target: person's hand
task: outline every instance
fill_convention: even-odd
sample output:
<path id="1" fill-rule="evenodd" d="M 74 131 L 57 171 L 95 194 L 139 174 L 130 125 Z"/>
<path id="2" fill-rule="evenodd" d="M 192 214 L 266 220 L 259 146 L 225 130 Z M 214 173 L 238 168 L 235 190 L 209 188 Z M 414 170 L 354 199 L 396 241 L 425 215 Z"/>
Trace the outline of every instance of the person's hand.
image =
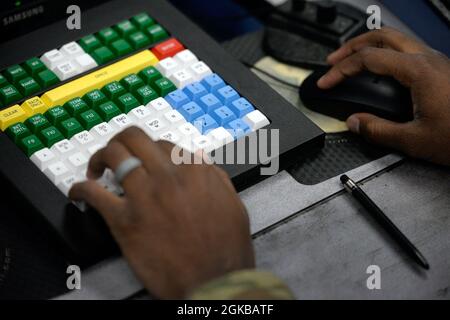
<path id="1" fill-rule="evenodd" d="M 199 165 L 174 165 L 171 159 L 172 144 L 165 142 L 154 142 L 140 129 L 134 127 L 126 130 L 114 137 L 105 148 L 96 153 L 90 160 L 88 172 L 89 181 L 74 186 L 70 192 L 70 198 L 77 201 L 86 201 L 103 216 L 127 261 L 148 290 L 159 298 L 183 298 L 196 287 L 227 272 L 254 267 L 254 257 L 246 210 L 225 172 L 215 166 L 203 164 Z M 93 180 L 100 177 L 106 168 L 116 169 L 118 165 L 131 156 L 139 158 L 144 164 L 125 177 L 122 185 L 125 192 L 125 197 L 119 197 L 105 190 Z"/>
<path id="2" fill-rule="evenodd" d="M 410 122 L 401 124 L 385 120 L 369 114 L 355 114 L 346 121 L 350 131 L 360 134 L 372 142 L 396 149 L 410 156 L 424 159 L 441 164 L 450 165 L 450 62 L 448 58 L 423 44 L 410 38 L 399 32 L 389 28 L 384 28 L 377 31 L 370 32 L 351 40 L 329 56 L 328 61 L 332 66 L 331 70 L 318 81 L 318 86 L 323 89 L 328 89 L 336 85 L 345 79 L 366 70 L 382 75 L 392 76 L 405 86 L 411 89 L 412 98 L 414 103 L 414 120 Z"/>

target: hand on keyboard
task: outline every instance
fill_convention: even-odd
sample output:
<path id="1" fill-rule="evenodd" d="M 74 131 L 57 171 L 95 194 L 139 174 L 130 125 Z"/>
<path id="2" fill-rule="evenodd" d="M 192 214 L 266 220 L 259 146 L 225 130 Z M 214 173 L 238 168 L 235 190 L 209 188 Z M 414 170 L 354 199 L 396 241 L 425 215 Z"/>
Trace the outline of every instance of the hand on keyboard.
<path id="1" fill-rule="evenodd" d="M 153 142 L 142 130 L 132 126 L 114 137 L 105 148 L 98 151 L 89 162 L 88 175 L 89 181 L 74 185 L 69 195 L 74 201 L 85 201 L 93 207 L 103 216 L 129 264 L 148 290 L 160 298 L 182 298 L 197 286 L 227 272 L 254 267 L 254 258 L 249 228 L 249 220 L 244 207 L 225 172 L 213 165 L 174 165 L 170 157 L 173 145 L 167 142 Z M 122 184 L 125 196 L 119 197 L 103 188 L 95 180 L 102 176 L 106 168 L 115 170 L 119 164 L 132 156 L 139 158 L 144 164 L 125 177 Z"/>
<path id="2" fill-rule="evenodd" d="M 410 88 L 414 104 L 414 115 L 415 119 L 411 122 L 401 124 L 385 120 L 369 114 L 355 114 L 346 121 L 350 130 L 360 134 L 375 143 L 381 144 L 401 151 L 411 156 L 428 160 L 441 164 L 450 165 L 450 60 L 443 55 L 395 30 L 386 28 L 381 30 L 368 33 L 353 39 L 328 57 L 329 63 L 333 65 L 332 69 L 318 82 L 318 86 L 324 89 L 332 88 L 346 78 L 367 69 L 372 72 L 384 75 L 393 76 L 404 85 Z"/>

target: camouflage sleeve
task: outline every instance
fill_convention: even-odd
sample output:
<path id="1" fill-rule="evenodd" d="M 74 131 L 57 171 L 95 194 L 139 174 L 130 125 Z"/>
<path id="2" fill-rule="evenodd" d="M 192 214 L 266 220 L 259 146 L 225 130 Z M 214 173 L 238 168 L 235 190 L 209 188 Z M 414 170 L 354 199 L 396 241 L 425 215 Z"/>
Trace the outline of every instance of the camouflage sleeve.
<path id="1" fill-rule="evenodd" d="M 254 270 L 245 270 L 228 274 L 220 278 L 214 280 L 196 289 L 189 297 L 189 299 L 196 300 L 286 300 L 295 299 L 289 288 L 279 279 L 271 273 Z"/>

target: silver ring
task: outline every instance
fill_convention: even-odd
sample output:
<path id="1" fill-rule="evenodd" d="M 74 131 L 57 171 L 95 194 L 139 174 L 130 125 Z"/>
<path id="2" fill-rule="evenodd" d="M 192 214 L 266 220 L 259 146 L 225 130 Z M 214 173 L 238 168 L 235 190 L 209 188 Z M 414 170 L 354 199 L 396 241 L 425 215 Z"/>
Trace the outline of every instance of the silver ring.
<path id="1" fill-rule="evenodd" d="M 130 157 L 122 162 L 116 169 L 115 172 L 115 178 L 118 183 L 121 184 L 128 174 L 129 174 L 134 170 L 142 165 L 142 164 L 141 160 L 135 157 Z"/>

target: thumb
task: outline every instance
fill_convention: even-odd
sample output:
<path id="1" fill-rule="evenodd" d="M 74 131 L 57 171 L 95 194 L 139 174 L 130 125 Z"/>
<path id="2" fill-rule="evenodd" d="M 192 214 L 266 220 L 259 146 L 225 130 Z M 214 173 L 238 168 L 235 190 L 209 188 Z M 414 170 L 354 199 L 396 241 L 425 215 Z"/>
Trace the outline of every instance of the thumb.
<path id="1" fill-rule="evenodd" d="M 408 152 L 409 148 L 408 144 L 412 143 L 413 140 L 408 138 L 411 134 L 411 127 L 414 123 L 398 123 L 380 118 L 371 114 L 361 113 L 350 116 L 347 120 L 347 126 L 351 132 L 359 134 L 371 142 L 377 144 L 404 152 Z"/>

